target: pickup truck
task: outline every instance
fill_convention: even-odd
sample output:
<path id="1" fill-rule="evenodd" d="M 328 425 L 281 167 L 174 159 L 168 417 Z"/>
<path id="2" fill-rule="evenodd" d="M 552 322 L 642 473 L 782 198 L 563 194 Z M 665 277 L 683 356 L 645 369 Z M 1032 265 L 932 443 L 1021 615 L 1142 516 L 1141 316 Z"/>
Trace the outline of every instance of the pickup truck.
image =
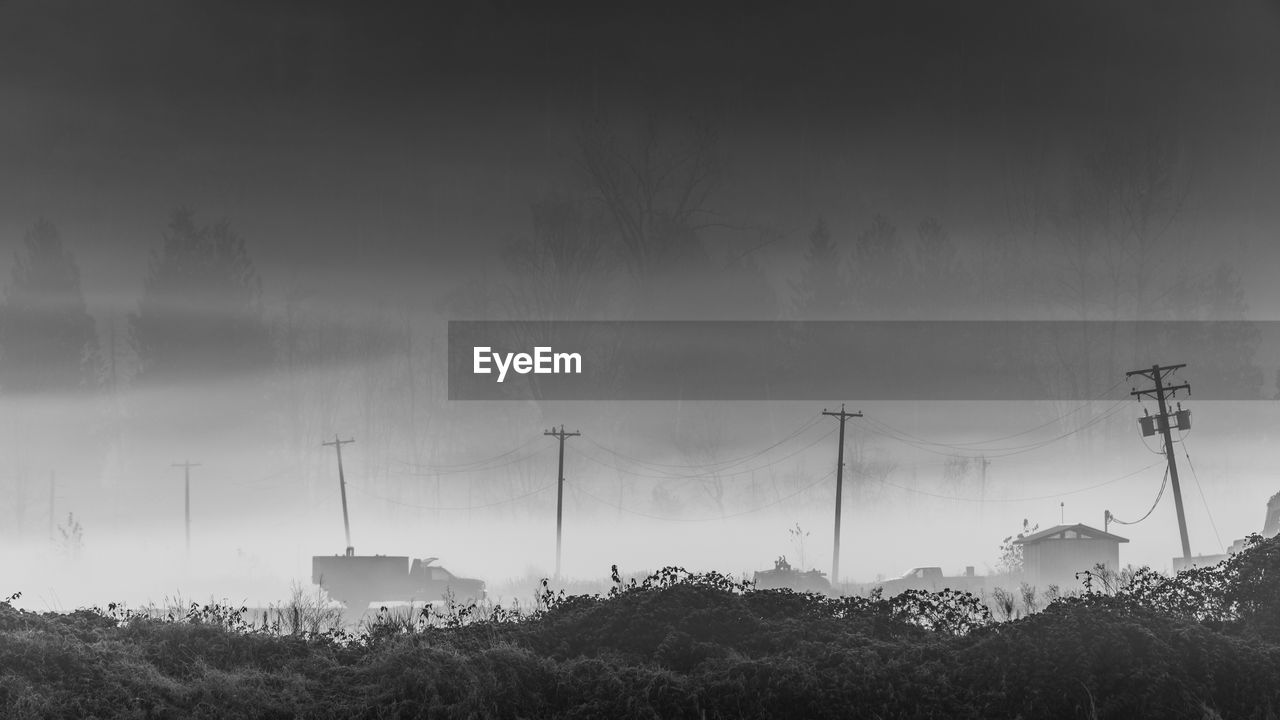
<path id="1" fill-rule="evenodd" d="M 907 590 L 923 590 L 936 592 L 945 589 L 964 591 L 974 591 L 982 588 L 983 578 L 974 575 L 972 567 L 967 567 L 964 576 L 945 576 L 940 566 L 915 567 L 899 577 L 874 584 L 883 589 L 884 595 L 891 596 Z"/>

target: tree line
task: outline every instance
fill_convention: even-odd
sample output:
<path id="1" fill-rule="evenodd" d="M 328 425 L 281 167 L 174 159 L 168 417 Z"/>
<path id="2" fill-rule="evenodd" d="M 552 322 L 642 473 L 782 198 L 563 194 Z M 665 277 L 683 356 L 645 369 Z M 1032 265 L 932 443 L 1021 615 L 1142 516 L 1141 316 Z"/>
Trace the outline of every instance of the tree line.
<path id="1" fill-rule="evenodd" d="M 528 230 L 502 245 L 489 270 L 444 293 L 437 311 L 448 316 L 501 319 L 642 319 L 648 317 L 701 317 L 731 319 L 1026 319 L 1028 315 L 1066 319 L 1242 319 L 1247 310 L 1240 274 L 1226 263 L 1198 270 L 1175 231 L 1189 191 L 1174 144 L 1110 138 L 1079 164 L 1062 189 L 1044 187 L 1056 170 L 1029 160 L 1004 195 L 1007 213 L 984 238 L 956 237 L 940 219 L 925 216 L 904 229 L 887 214 L 865 218 L 860 229 L 834 229 L 824 217 L 814 217 L 808 231 L 785 233 L 720 211 L 720 193 L 729 178 L 717 134 L 709 123 L 645 120 L 630 125 L 596 118 L 582 124 L 572 147 L 574 183 L 531 204 Z M 14 259 L 0 306 L 0 396 L 26 409 L 12 416 L 25 434 L 66 440 L 70 425 L 103 448 L 118 440 L 118 428 L 203 432 L 199 417 L 122 411 L 118 390 L 179 392 L 190 383 L 236 385 L 235 402 L 260 435 L 263 426 L 296 458 L 322 463 L 310 450 L 317 437 L 341 427 L 362 437 L 366 475 L 391 488 L 395 461 L 424 462 L 438 449 L 479 447 L 470 429 L 494 422 L 465 408 L 444 408 L 443 341 L 407 307 L 373 307 L 359 323 L 328 321 L 303 286 L 291 287 L 269 308 L 248 245 L 227 219 L 209 222 L 184 208 L 173 213 L 150 257 L 138 302 L 121 327 L 94 319 L 83 297 L 80 268 L 51 221 L 41 219 L 28 229 Z M 1083 364 L 1056 367 L 1048 380 L 1079 396 L 1111 384 L 1135 354 L 1103 335 L 1089 340 Z M 1260 389 L 1263 376 L 1252 360 L 1257 340 L 1246 327 L 1228 328 L 1208 340 L 1222 348 L 1223 367 L 1203 372 L 1236 373 Z M 95 396 L 96 419 L 55 414 L 33 424 L 34 405 L 22 399 Z M 716 450 L 685 432 L 675 444 L 690 462 L 706 462 Z M 723 507 L 723 488 L 713 483 L 708 493 Z M 514 429 L 529 418 L 508 419 L 499 431 Z M 726 427 L 710 427 L 701 436 L 724 437 Z M 615 417 L 604 437 L 626 431 Z"/>

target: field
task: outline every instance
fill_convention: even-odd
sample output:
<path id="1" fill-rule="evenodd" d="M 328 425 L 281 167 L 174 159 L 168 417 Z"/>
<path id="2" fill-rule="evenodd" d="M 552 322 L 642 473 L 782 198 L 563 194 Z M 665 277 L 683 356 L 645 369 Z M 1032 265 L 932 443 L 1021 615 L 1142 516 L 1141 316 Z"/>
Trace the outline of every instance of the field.
<path id="1" fill-rule="evenodd" d="M 156 615 L 112 607 L 39 614 L 0 603 L 0 716 L 10 718 L 811 718 L 1273 718 L 1280 714 L 1280 539 L 1254 538 L 1249 549 L 1216 566 L 1168 577 L 1148 571 L 1099 578 L 1084 595 L 1056 599 L 1041 611 L 1004 622 L 994 619 L 985 599 L 957 592 L 833 598 L 754 588 L 721 575 L 667 568 L 639 582 L 619 579 L 605 595 L 566 595 L 545 590 L 524 609 L 471 604 L 384 613 L 355 632 L 337 629 L 323 607 L 301 596 L 263 616 L 220 605 L 195 604 Z"/>

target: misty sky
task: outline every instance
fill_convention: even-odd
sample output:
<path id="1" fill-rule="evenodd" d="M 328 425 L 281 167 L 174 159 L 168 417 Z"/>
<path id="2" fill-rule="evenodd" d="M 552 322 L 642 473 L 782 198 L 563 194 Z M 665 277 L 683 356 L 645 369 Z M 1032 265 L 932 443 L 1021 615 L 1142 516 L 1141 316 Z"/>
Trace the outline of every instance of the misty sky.
<path id="1" fill-rule="evenodd" d="M 246 240 L 274 320 L 286 293 L 295 292 L 324 313 L 354 316 L 379 305 L 405 309 L 426 333 L 421 344 L 443 343 L 444 319 L 459 319 L 446 302 L 501 275 L 505 248 L 531 233 L 532 207 L 550 196 L 592 197 L 574 150 L 586 121 L 600 118 L 623 133 L 651 120 L 676 136 L 695 121 L 713 130 L 719 170 L 705 209 L 717 222 L 701 236 L 720 259 L 748 257 L 784 301 L 818 219 L 845 241 L 886 215 L 909 237 L 925 218 L 936 219 L 972 264 L 993 239 L 1022 244 L 1028 207 L 1058 223 L 1089 164 L 1107 155 L 1107 138 L 1169 142 L 1186 200 L 1168 229 L 1162 271 L 1201 272 L 1223 261 L 1239 272 L 1249 319 L 1280 320 L 1280 247 L 1280 8 L 1268 2 L 931 2 L 823 3 L 784 9 L 776 3 L 517 3 L 508 1 L 435 3 L 86 3 L 15 0 L 0 4 L 0 286 L 27 229 L 42 217 L 54 222 L 79 265 L 89 311 L 101 324 L 137 311 L 148 260 L 176 209 L 188 207 L 205 223 L 225 218 Z M 356 484 L 379 477 L 385 502 L 365 527 L 385 551 L 403 552 L 391 528 L 413 528 L 475 574 L 546 569 L 546 558 L 501 557 L 464 542 L 469 525 L 455 513 L 437 530 L 412 506 L 440 502 L 440 491 L 408 475 L 390 458 L 448 465 L 521 446 L 548 422 L 578 422 L 616 452 L 678 464 L 738 456 L 758 450 L 812 419 L 820 408 L 798 405 L 600 408 L 462 405 L 444 420 L 392 415 L 332 427 L 331 416 L 298 427 L 308 456 L 303 469 L 257 458 L 249 444 L 226 453 L 239 478 L 200 511 L 240 546 L 288 533 L 279 567 L 307 559 L 320 539 L 335 549 L 332 457 L 315 446 L 336 431 L 361 435 L 351 454 Z M 1257 529 L 1273 476 L 1266 454 L 1275 412 L 1258 402 L 1245 414 L 1206 403 L 1201 474 L 1212 487 L 1224 543 Z M 849 573 L 867 578 L 921 564 L 979 565 L 1028 508 L 956 509 L 926 495 L 904 502 L 884 486 L 853 498 L 894 508 L 882 517 L 861 517 L 874 532 L 891 533 L 922 514 L 997 527 L 939 555 L 900 553 L 882 561 L 848 550 Z M 1055 454 L 998 461 L 991 474 L 1007 498 L 1032 497 L 1052 481 L 1077 489 L 1153 462 L 1128 424 L 1111 439 L 1070 444 Z M 880 418 L 896 428 L 951 443 L 1003 437 L 1054 418 L 1064 408 L 882 406 Z M 207 446 L 192 442 L 154 447 L 126 473 L 95 528 L 137 525 L 130 504 L 163 506 L 170 540 L 177 520 L 171 460 L 217 461 Z M 884 479 L 916 488 L 944 470 L 936 452 L 864 433 L 868 461 L 898 468 Z M 1103 506 L 1139 515 L 1160 469 L 1118 496 L 1080 496 L 1078 520 L 1098 523 Z M 1150 563 L 1174 554 L 1171 509 L 1123 551 Z M 713 281 L 668 319 L 741 317 Z M 734 557 L 734 569 L 772 560 L 796 516 L 779 512 L 767 537 Z M 232 437 L 235 423 L 213 402 L 189 421 L 195 438 Z M 974 312 L 922 287 L 916 317 L 950 319 Z M 815 495 L 803 511 L 820 553 L 828 551 L 829 500 Z M 788 472 L 818 479 L 831 465 L 831 442 L 817 446 Z M 728 534 L 707 533 L 695 557 L 709 566 L 736 550 Z M 268 522 L 275 508 L 302 494 L 310 506 L 290 508 L 300 524 L 286 532 Z M 611 476 L 619 499 L 660 497 L 659 489 Z M 513 475 L 521 489 L 536 490 L 549 470 L 541 464 Z M 186 405 L 139 395 L 165 409 L 170 432 Z M 585 574 L 610 560 L 584 552 L 571 566 Z M 70 480 L 58 503 L 89 505 Z M 1056 522 L 1052 497 L 1035 507 L 1041 523 Z M 1197 516 L 1196 536 L 1212 551 L 1207 517 Z M 345 392 L 374 376 L 353 371 L 338 389 Z M 618 542 L 600 551 L 647 563 Z M 389 354 L 374 363 L 389 377 L 400 362 Z M 585 476 L 592 460 L 571 456 L 571 471 Z M 717 512 L 700 489 L 695 515 Z M 1014 312 L 1033 318 L 1046 308 L 1015 303 Z M 1094 410 L 1112 414 L 1123 389 Z M 643 317 L 649 308 L 603 308 Z M 1113 419 L 1131 424 L 1136 405 Z"/>
<path id="2" fill-rule="evenodd" d="M 1213 244 L 1251 269 L 1271 255 L 1280 150 L 1274 131 L 1280 105 L 1276 9 L 1264 3 L 1125 3 L 899 3 L 784 11 L 764 2 L 691 10 L 678 3 L 635 4 L 606 11 L 587 3 L 557 3 L 535 10 L 504 3 L 388 5 L 372 10 L 335 3 L 261 5 L 248 3 L 86 5 L 14 2 L 0 10 L 0 82 L 6 108 L 0 142 L 0 247 L 11 246 L 38 216 L 54 220 L 80 258 L 92 301 L 130 307 L 146 256 L 176 206 L 230 219 L 247 238 L 273 292 L 298 275 L 309 290 L 348 299 L 380 293 L 423 300 L 465 270 L 483 269 L 497 245 L 527 230 L 529 205 L 549 192 L 574 188 L 571 136 L 589 112 L 713 117 L 728 170 L 713 207 L 742 225 L 763 225 L 787 236 L 759 253 L 776 264 L 794 259 L 816 216 L 849 233 L 881 212 L 908 226 L 930 215 L 967 240 L 1006 231 L 1002 191 L 1026 162 L 1065 170 L 1095 135 L 1115 126 L 1154 127 L 1176 135 L 1194 190 L 1178 230 L 1203 247 Z M 1276 307 L 1262 272 L 1247 273 L 1255 311 Z"/>

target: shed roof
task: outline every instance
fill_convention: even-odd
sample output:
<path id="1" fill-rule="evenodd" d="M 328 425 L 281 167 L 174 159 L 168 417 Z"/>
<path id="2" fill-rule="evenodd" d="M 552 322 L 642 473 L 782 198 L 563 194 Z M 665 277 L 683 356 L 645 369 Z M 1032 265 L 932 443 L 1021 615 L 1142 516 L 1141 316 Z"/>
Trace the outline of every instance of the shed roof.
<path id="1" fill-rule="evenodd" d="M 1043 530 L 1013 541 L 1013 544 L 1032 544 L 1045 541 L 1058 540 L 1067 540 L 1102 539 L 1109 540 L 1119 543 L 1128 543 L 1128 539 L 1082 524 L 1060 525 Z"/>

